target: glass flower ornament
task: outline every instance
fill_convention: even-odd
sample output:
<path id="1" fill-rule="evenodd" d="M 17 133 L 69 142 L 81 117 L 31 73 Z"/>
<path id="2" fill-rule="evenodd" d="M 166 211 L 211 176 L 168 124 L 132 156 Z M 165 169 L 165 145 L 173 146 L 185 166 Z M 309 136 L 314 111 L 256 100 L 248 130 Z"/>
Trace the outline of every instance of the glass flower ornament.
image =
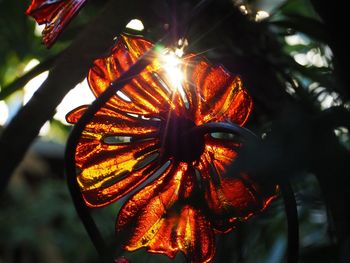
<path id="1" fill-rule="evenodd" d="M 87 206 L 92 208 L 106 206 L 122 198 L 127 197 L 117 217 L 116 224 L 116 232 L 124 237 L 123 245 L 125 250 L 132 251 L 145 247 L 149 252 L 164 254 L 173 259 L 181 250 L 190 262 L 211 262 L 215 253 L 215 234 L 226 233 L 235 228 L 238 223 L 265 209 L 274 197 L 274 191 L 266 191 L 245 174 L 226 175 L 226 168 L 237 158 L 237 150 L 242 146 L 240 141 L 221 138 L 210 133 L 197 133 L 198 128 L 209 123 L 234 123 L 241 126 L 245 123 L 252 109 L 252 100 L 242 85 L 241 79 L 231 74 L 221 66 L 214 66 L 201 57 L 192 54 L 180 58 L 172 50 L 164 50 L 139 75 L 135 76 L 100 109 L 86 126 L 79 140 L 75 155 L 77 171 L 77 180 L 84 200 Z M 93 93 L 97 97 L 104 91 L 143 54 L 152 47 L 152 43 L 142 38 L 122 35 L 112 49 L 110 55 L 96 60 L 88 73 L 88 82 Z M 67 114 L 67 122 L 75 124 L 89 106 L 82 106 Z"/>

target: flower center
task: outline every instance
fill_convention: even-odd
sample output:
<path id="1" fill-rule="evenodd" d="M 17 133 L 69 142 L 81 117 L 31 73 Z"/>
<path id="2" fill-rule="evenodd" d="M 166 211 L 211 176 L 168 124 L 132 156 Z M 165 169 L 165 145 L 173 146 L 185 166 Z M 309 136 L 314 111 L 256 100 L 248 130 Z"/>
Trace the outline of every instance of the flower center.
<path id="1" fill-rule="evenodd" d="M 195 123 L 191 120 L 183 117 L 179 117 L 172 113 L 165 123 L 162 133 L 163 134 L 162 139 L 163 147 L 164 151 L 164 155 L 168 157 L 174 157 L 176 161 L 178 161 L 190 163 L 198 159 L 204 150 L 204 137 L 200 135 L 195 135 L 192 133 L 188 133 L 192 128 L 196 127 Z"/>

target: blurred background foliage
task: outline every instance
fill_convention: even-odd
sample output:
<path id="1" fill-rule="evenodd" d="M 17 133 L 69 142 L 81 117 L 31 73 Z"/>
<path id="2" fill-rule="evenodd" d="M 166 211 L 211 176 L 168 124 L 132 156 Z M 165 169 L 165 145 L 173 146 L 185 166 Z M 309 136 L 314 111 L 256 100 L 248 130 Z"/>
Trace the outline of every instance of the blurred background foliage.
<path id="1" fill-rule="evenodd" d="M 275 0 L 271 1 L 219 0 L 212 3 L 186 25 L 179 24 L 179 34 L 186 32 L 190 52 L 201 52 L 213 62 L 222 64 L 231 71 L 242 76 L 245 85 L 254 99 L 254 110 L 247 126 L 263 139 L 278 147 L 265 154 L 281 155 L 270 164 L 269 159 L 257 154 L 253 157 L 268 164 L 270 169 L 282 176 L 290 176 L 298 204 L 300 231 L 300 262 L 349 262 L 348 251 L 345 255 L 338 242 L 339 236 L 331 218 L 332 211 L 343 211 L 334 206 L 333 187 L 327 191 L 327 184 L 343 175 L 329 173 L 326 177 L 319 170 L 336 165 L 330 161 L 321 165 L 317 154 L 331 149 L 348 154 L 350 149 L 349 131 L 347 126 L 326 127 L 328 137 L 319 134 L 305 123 L 338 106 L 349 110 L 349 94 L 338 75 L 329 34 L 323 20 L 309 0 Z M 68 93 L 58 108 L 55 116 L 46 123 L 27 155 L 12 177 L 9 187 L 0 200 L 0 262 L 97 262 L 97 255 L 75 212 L 64 178 L 63 163 L 64 146 L 71 128 L 64 120 L 65 113 L 77 106 L 91 102 L 93 98 L 84 81 Z M 45 78 L 45 72 L 85 25 L 95 16 L 104 1 L 90 1 L 65 31 L 52 49 L 48 50 L 41 44 L 40 29 L 24 12 L 30 1 L 0 0 L 0 130 L 8 124 L 22 105 L 26 103 Z M 278 263 L 284 262 L 286 253 L 286 221 L 282 199 L 277 199 L 266 212 L 251 219 L 236 230 L 225 236 L 218 236 L 216 262 Z M 144 19 L 145 29 L 137 33 L 156 41 L 174 15 L 170 1 L 149 1 L 155 13 Z M 114 223 L 120 204 L 94 211 L 95 218 L 107 239 L 114 235 Z M 148 254 L 141 250 L 125 255 L 133 262 L 170 262 L 165 256 Z M 188 21 L 189 9 L 194 4 L 190 1 L 179 1 L 175 18 L 179 21 Z M 173 262 L 183 262 L 183 256 L 179 254 Z M 134 29 L 125 29 L 135 33 Z"/>

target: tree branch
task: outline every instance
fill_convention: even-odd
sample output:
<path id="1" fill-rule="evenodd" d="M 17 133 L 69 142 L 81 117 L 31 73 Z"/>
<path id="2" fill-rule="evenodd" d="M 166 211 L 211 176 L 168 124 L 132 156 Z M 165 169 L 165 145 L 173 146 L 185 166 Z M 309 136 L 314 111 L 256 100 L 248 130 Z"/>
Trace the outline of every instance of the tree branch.
<path id="1" fill-rule="evenodd" d="M 42 62 L 24 74 L 20 77 L 16 79 L 0 91 L 0 100 L 2 100 L 21 88 L 29 81 L 33 78 L 45 71 L 50 69 L 54 64 L 56 60 L 60 55 L 61 54 L 56 54 L 58 55 L 53 56 Z"/>

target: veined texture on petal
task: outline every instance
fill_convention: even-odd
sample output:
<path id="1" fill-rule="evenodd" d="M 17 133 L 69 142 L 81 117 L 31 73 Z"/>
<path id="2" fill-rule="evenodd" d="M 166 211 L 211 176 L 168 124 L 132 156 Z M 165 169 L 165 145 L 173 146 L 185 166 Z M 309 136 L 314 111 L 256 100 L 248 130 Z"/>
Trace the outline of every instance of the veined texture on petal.
<path id="1" fill-rule="evenodd" d="M 26 10 L 26 14 L 31 16 L 35 19 L 38 24 L 44 24 L 45 27 L 42 33 L 43 37 L 43 43 L 48 47 L 52 46 L 61 32 L 68 24 L 71 20 L 78 12 L 82 7 L 86 0 L 32 0 L 32 2 L 28 9 Z"/>
<path id="2" fill-rule="evenodd" d="M 226 233 L 236 227 L 237 223 L 245 220 L 254 214 L 265 209 L 268 204 L 275 198 L 274 189 L 270 191 L 262 191 L 257 183 L 253 181 L 245 174 L 232 175 L 227 173 L 227 167 L 234 161 L 237 156 L 237 150 L 240 146 L 240 143 L 222 139 L 216 139 L 206 135 L 205 142 L 205 150 L 197 166 L 196 167 L 200 173 L 206 203 L 213 219 L 212 225 L 215 230 L 220 233 Z"/>
<path id="3" fill-rule="evenodd" d="M 128 250 L 133 251 L 142 247 L 146 247 L 149 252 L 164 254 L 173 259 L 178 252 L 182 251 L 190 261 L 195 263 L 208 262 L 213 258 L 215 251 L 213 230 L 210 222 L 200 209 L 194 207 L 189 204 L 182 205 L 181 203 L 192 195 L 195 182 L 195 175 L 193 170 L 189 168 L 187 164 L 181 163 L 177 165 L 172 164 L 162 176 L 141 190 L 125 203 L 119 214 L 116 227 L 118 232 L 129 232 L 128 237 L 124 247 Z"/>
<path id="4" fill-rule="evenodd" d="M 149 120 L 141 120 L 121 112 L 115 112 L 106 106 L 100 109 L 88 124 L 78 142 L 75 159 L 77 168 L 81 171 L 77 177 L 82 193 L 87 205 L 94 207 L 106 205 L 124 196 L 138 186 L 155 172 L 160 166 L 160 162 L 148 158 L 151 156 L 157 157 L 159 145 L 159 141 L 156 137 L 158 129 L 158 122 L 153 122 Z M 87 108 L 83 106 L 74 110 L 67 115 L 67 121 L 73 123 L 79 119 Z M 121 141 L 126 138 L 127 142 Z"/>
<path id="5" fill-rule="evenodd" d="M 153 62 L 149 65 L 138 75 L 133 77 L 116 95 L 112 97 L 108 104 L 112 108 L 134 114 L 145 116 L 155 116 L 173 109 L 180 110 L 178 103 L 174 98 L 175 96 L 174 92 L 167 86 L 163 71 L 159 66 L 159 62 L 156 57 Z M 150 42 L 140 37 L 132 37 L 121 35 L 110 53 L 107 57 L 95 60 L 93 65 L 88 74 L 88 81 L 91 89 L 96 97 L 108 88 L 111 83 L 118 78 L 134 64 L 138 58 L 150 49 L 154 45 Z"/>
<path id="6" fill-rule="evenodd" d="M 247 119 L 252 109 L 252 100 L 243 87 L 241 79 L 237 76 L 233 76 L 221 66 L 214 66 L 201 58 L 191 57 L 186 62 L 184 66 L 185 75 L 187 80 L 184 84 L 184 88 L 192 109 L 196 125 L 211 122 L 226 121 L 228 120 L 242 126 Z"/>

